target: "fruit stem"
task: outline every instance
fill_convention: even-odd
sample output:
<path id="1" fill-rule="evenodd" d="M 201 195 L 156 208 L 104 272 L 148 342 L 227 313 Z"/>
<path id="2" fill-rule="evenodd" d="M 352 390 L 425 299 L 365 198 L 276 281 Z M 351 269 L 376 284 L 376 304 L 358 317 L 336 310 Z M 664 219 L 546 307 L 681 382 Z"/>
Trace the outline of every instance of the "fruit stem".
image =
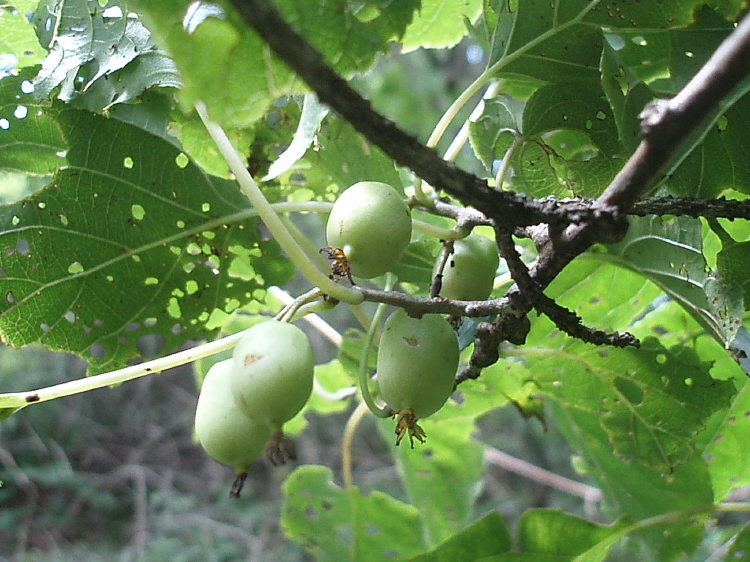
<path id="1" fill-rule="evenodd" d="M 382 418 L 387 418 L 392 415 L 392 411 L 386 404 L 383 408 L 376 404 L 369 389 L 368 362 L 369 354 L 375 334 L 382 319 L 386 306 L 384 303 L 380 303 L 377 308 L 363 343 L 363 349 L 359 366 L 359 384 L 362 397 L 369 410 L 377 417 Z M 396 283 L 396 276 L 389 272 L 386 276 L 385 291 L 390 291 Z"/>
<path id="2" fill-rule="evenodd" d="M 316 287 L 301 295 L 296 298 L 290 303 L 285 306 L 274 318 L 279 321 L 289 323 L 299 308 L 306 304 L 311 303 L 323 295 L 322 290 Z"/>
<path id="3" fill-rule="evenodd" d="M 356 304 L 363 302 L 363 296 L 357 288 L 350 288 L 337 284 L 319 269 L 315 265 L 300 246 L 281 220 L 258 186 L 238 155 L 221 126 L 209 120 L 205 104 L 199 101 L 194 104 L 205 126 L 236 178 L 242 191 L 251 203 L 257 210 L 259 216 L 278 243 L 303 276 L 313 285 L 320 288 L 326 293 L 340 301 Z"/>
<path id="4" fill-rule="evenodd" d="M 353 487 L 352 464 L 352 446 L 355 432 L 358 426 L 368 411 L 369 408 L 365 402 L 360 402 L 348 419 L 344 429 L 342 440 L 342 476 L 345 489 L 350 489 Z"/>

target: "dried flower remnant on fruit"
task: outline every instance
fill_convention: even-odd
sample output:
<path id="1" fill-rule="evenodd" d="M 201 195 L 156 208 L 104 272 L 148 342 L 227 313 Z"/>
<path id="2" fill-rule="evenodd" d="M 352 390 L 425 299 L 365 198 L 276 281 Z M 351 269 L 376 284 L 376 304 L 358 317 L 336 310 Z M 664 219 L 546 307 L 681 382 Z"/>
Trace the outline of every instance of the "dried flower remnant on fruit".
<path id="1" fill-rule="evenodd" d="M 296 448 L 293 442 L 284 435 L 283 431 L 279 430 L 273 434 L 266 446 L 265 456 L 275 466 L 283 465 L 288 461 L 293 461 L 297 459 Z"/>
<path id="2" fill-rule="evenodd" d="M 399 446 L 404 437 L 408 435 L 412 450 L 414 447 L 414 439 L 418 440 L 420 443 L 424 443 L 426 439 L 426 434 L 422 428 L 417 422 L 417 419 L 410 407 L 393 413 L 393 417 L 399 416 L 395 428 L 396 440 L 395 445 Z"/>
<path id="3" fill-rule="evenodd" d="M 342 249 L 328 246 L 320 249 L 320 253 L 324 253 L 329 260 L 332 260 L 331 267 L 331 273 L 328 277 L 335 281 L 342 280 L 345 276 L 353 286 L 356 285 L 351 276 L 351 267 L 345 254 Z"/>

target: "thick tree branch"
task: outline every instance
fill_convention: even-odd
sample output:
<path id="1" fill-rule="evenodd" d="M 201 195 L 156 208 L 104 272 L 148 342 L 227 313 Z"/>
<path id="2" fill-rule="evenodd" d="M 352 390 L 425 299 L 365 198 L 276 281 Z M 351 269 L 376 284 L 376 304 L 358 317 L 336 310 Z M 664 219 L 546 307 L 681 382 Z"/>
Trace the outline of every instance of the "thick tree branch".
<path id="1" fill-rule="evenodd" d="M 690 216 L 694 218 L 701 217 L 709 219 L 723 218 L 732 220 L 737 219 L 750 220 L 750 200 L 729 200 L 725 198 L 711 199 L 699 199 L 691 197 L 655 197 L 638 201 L 633 204 L 628 214 L 637 216 L 658 215 Z"/>

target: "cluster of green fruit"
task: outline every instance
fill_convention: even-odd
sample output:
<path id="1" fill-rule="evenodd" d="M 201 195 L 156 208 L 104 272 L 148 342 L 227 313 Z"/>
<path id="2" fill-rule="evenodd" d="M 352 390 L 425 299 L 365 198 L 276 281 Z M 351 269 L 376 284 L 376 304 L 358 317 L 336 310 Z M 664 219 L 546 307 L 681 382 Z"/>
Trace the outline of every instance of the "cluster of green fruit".
<path id="1" fill-rule="evenodd" d="M 285 322 L 269 321 L 255 326 L 244 334 L 235 349 L 232 359 L 215 364 L 205 377 L 196 412 L 196 433 L 205 450 L 218 461 L 234 467 L 238 476 L 231 495 L 238 496 L 250 462 L 262 456 L 264 449 L 273 461 L 293 455 L 291 444 L 283 437 L 282 426 L 300 411 L 309 398 L 313 384 L 314 362 L 310 342 L 301 330 Z M 459 357 L 459 345 L 452 323 L 438 314 L 425 314 L 418 318 L 409 316 L 403 309 L 398 309 L 385 321 L 378 350 L 377 377 L 380 398 L 387 404 L 389 414 L 397 417 L 397 444 L 406 436 L 423 442 L 425 434 L 416 422 L 438 411 L 452 394 Z M 332 208 L 327 225 L 328 255 L 334 259 L 332 270 L 334 276 L 370 279 L 389 272 L 401 258 L 411 239 L 412 223 L 410 208 L 391 186 L 376 182 L 359 182 L 343 192 Z M 461 300 L 484 300 L 490 296 L 499 257 L 492 240 L 472 233 L 464 239 L 453 242 L 453 248 L 442 272 L 440 297 Z"/>

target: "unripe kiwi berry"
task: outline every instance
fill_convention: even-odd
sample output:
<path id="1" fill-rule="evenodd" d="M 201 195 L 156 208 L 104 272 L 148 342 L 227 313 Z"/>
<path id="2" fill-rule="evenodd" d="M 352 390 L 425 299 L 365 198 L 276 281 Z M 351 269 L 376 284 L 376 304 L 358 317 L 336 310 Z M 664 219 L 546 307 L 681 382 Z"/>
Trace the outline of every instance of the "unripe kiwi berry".
<path id="1" fill-rule="evenodd" d="M 253 326 L 244 333 L 235 347 L 231 375 L 231 389 L 234 399 L 245 415 L 260 423 L 279 429 L 302 409 L 309 399 L 313 388 L 314 360 L 312 349 L 308 338 L 302 330 L 291 324 L 274 320 L 270 320 Z"/>
<path id="2" fill-rule="evenodd" d="M 499 255 L 494 241 L 479 234 L 472 233 L 467 237 L 453 242 L 453 252 L 448 258 L 443 272 L 441 289 L 439 295 L 449 299 L 478 301 L 487 299 L 491 293 L 493 287 L 495 276 L 499 263 Z"/>
<path id="3" fill-rule="evenodd" d="M 340 195 L 334 204 L 328 219 L 326 230 L 328 246 L 342 250 L 350 266 L 352 275 L 367 279 L 377 277 L 391 270 L 401 257 L 410 241 L 412 228 L 411 214 L 408 206 L 394 188 L 387 184 L 379 182 L 364 181 L 353 184 Z"/>
<path id="4" fill-rule="evenodd" d="M 397 444 L 406 433 L 421 440 L 424 435 L 415 423 L 417 419 L 428 417 L 440 409 L 453 392 L 455 376 L 459 360 L 459 347 L 456 335 L 450 323 L 440 315 L 426 314 L 418 319 L 410 317 L 403 309 L 398 309 L 385 321 L 378 351 L 377 368 L 380 395 L 394 413 L 402 416 L 397 429 Z"/>
<path id="5" fill-rule="evenodd" d="M 214 364 L 206 374 L 201 387 L 195 414 L 195 430 L 197 438 L 206 452 L 214 459 L 233 468 L 240 481 L 239 486 L 233 495 L 238 498 L 241 485 L 251 462 L 261 457 L 272 434 L 270 425 L 259 423 L 251 419 L 243 413 L 234 400 L 230 386 L 230 379 L 234 361 L 230 359 Z"/>

